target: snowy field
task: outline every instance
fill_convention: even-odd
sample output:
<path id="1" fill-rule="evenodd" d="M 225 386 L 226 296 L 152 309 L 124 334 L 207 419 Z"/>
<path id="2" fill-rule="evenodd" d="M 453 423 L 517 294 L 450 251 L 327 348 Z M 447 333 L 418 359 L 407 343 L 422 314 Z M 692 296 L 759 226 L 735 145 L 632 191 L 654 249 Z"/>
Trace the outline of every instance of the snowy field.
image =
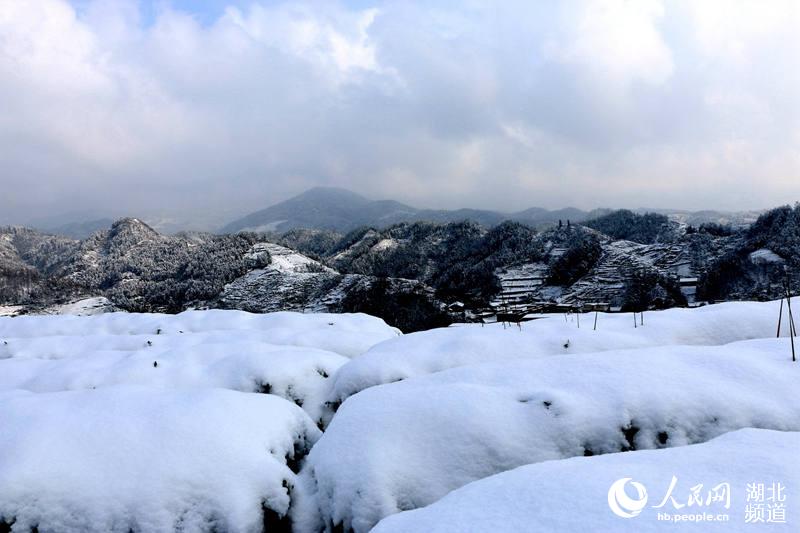
<path id="1" fill-rule="evenodd" d="M 549 315 L 517 327 L 462 325 L 406 335 L 368 315 L 274 313 L 259 315 L 236 311 L 193 311 L 175 315 L 110 313 L 81 316 L 60 315 L 0 317 L 0 531 L 214 531 L 221 532 L 290 531 L 567 531 L 800 531 L 800 467 L 795 455 L 800 443 L 799 363 L 792 363 L 787 322 L 776 339 L 779 303 L 742 303 L 647 313 L 635 329 L 631 314 L 606 314 L 577 316 Z"/>

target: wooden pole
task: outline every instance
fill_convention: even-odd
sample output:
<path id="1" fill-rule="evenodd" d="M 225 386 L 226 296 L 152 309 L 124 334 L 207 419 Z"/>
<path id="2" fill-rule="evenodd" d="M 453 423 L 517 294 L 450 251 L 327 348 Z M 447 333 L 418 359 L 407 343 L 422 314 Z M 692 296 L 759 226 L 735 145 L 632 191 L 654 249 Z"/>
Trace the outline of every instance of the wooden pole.
<path id="1" fill-rule="evenodd" d="M 576 314 L 577 320 L 577 324 L 578 330 L 580 327 L 580 312 L 579 310 Z"/>
<path id="2" fill-rule="evenodd" d="M 796 358 L 794 340 L 794 325 L 792 312 L 791 307 L 791 295 L 790 288 L 787 282 L 787 308 L 790 325 L 790 338 L 792 353 L 792 361 L 795 362 Z"/>
<path id="3" fill-rule="evenodd" d="M 641 321 L 640 325 L 643 326 L 643 313 L 645 312 L 641 311 L 640 313 L 640 317 Z"/>
<path id="4" fill-rule="evenodd" d="M 595 330 L 596 332 L 597 326 L 598 311 L 596 309 L 596 312 L 594 320 L 594 325 L 593 330 Z"/>
<path id="5" fill-rule="evenodd" d="M 781 298 L 779 314 L 779 318 L 778 322 L 776 338 L 780 337 L 781 326 L 782 318 L 782 309 L 783 311 L 784 298 Z"/>
<path id="6" fill-rule="evenodd" d="M 633 315 L 633 319 L 634 317 L 633 323 L 634 321 L 634 327 L 637 328 L 636 314 L 634 310 Z"/>

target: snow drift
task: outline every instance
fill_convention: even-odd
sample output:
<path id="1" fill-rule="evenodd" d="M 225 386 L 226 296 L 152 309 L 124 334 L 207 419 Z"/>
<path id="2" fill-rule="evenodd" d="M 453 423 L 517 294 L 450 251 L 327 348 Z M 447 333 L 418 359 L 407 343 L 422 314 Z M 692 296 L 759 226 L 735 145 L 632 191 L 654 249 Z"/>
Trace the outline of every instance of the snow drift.
<path id="1" fill-rule="evenodd" d="M 91 317 L 47 316 L 0 318 L 0 390 L 20 389 L 38 392 L 89 389 L 121 384 L 149 385 L 167 389 L 186 387 L 224 388 L 246 392 L 262 392 L 278 395 L 303 407 L 316 423 L 323 428 L 332 413 L 326 405 L 333 375 L 349 358 L 366 350 L 373 343 L 397 336 L 398 332 L 379 319 L 360 314 L 344 315 L 281 313 L 258 315 L 236 311 L 184 312 L 179 315 L 156 315 L 117 313 Z"/>
<path id="2" fill-rule="evenodd" d="M 342 368 L 336 377 L 331 402 L 336 403 L 359 391 L 372 386 L 470 364 L 519 358 L 536 358 L 546 356 L 672 345 L 720 345 L 742 340 L 771 337 L 775 335 L 780 302 L 725 303 L 693 309 L 674 309 L 644 313 L 644 327 L 634 327 L 632 314 L 599 314 L 597 331 L 593 330 L 594 313 L 583 314 L 579 319 L 576 315 L 545 315 L 539 319 L 505 328 L 500 324 L 482 326 L 477 324 L 461 325 L 409 334 L 380 343 Z M 788 334 L 788 327 L 783 327 L 783 335 Z"/>
<path id="3" fill-rule="evenodd" d="M 358 532 L 366 531 L 387 515 L 428 505 L 466 483 L 529 463 L 630 450 L 679 446 L 706 441 L 726 432 L 747 427 L 800 431 L 800 405 L 795 400 L 798 368 L 791 363 L 787 339 L 769 339 L 712 347 L 667 347 L 509 361 L 464 367 L 365 390 L 347 399 L 314 449 L 301 474 L 301 485 L 293 514 L 303 532 L 342 526 Z"/>
<path id="4" fill-rule="evenodd" d="M 76 351 L 75 355 L 54 359 L 37 357 L 33 355 L 51 354 L 42 343 L 26 343 L 26 339 L 14 339 L 8 352 L 18 355 L 0 361 L 0 390 L 20 389 L 35 392 L 49 392 L 98 388 L 124 384 L 148 385 L 162 389 L 195 388 L 222 388 L 246 392 L 257 392 L 273 394 L 293 402 L 302 407 L 315 422 L 324 427 L 330 416 L 330 410 L 325 405 L 330 378 L 348 359 L 338 354 L 317 349 L 265 344 L 254 341 L 211 342 L 209 336 L 198 334 L 152 336 L 152 341 L 133 335 L 137 350 L 97 350 L 108 337 L 92 338 L 51 337 L 52 341 Z M 106 341 L 113 345 L 115 338 Z"/>
<path id="5" fill-rule="evenodd" d="M 627 531 L 641 533 L 665 531 L 677 526 L 681 530 L 709 532 L 741 532 L 765 529 L 769 531 L 795 531 L 794 521 L 800 513 L 800 500 L 791 488 L 800 485 L 800 464 L 795 457 L 800 441 L 800 433 L 744 429 L 717 438 L 709 442 L 681 448 L 561 460 L 525 466 L 475 482 L 455 491 L 428 507 L 391 516 L 380 522 L 372 533 L 422 531 L 433 533 L 476 531 L 510 532 L 529 531 Z M 614 515 L 607 504 L 609 488 L 618 479 L 628 477 L 646 487 L 648 499 L 640 514 L 629 519 Z M 781 524 L 779 515 L 775 514 L 771 523 L 766 522 L 770 514 L 762 513 L 761 524 L 748 519 L 748 486 L 766 486 L 763 505 L 784 505 L 785 519 Z M 670 523 L 658 519 L 657 512 L 673 515 L 708 513 L 714 516 L 714 521 Z M 784 503 L 766 501 L 773 483 L 785 485 Z M 670 500 L 659 509 L 673 476 L 677 479 L 673 496 L 681 508 L 677 510 Z M 702 503 L 688 504 L 689 498 L 697 484 Z M 730 501 L 727 508 L 724 497 L 725 483 L 729 485 Z M 709 501 L 708 493 L 719 494 L 720 501 Z"/>
<path id="6" fill-rule="evenodd" d="M 187 311 L 176 315 L 158 314 L 110 313 L 86 317 L 72 316 L 34 316 L 0 317 L 0 343 L 11 338 L 49 337 L 53 336 L 140 335 L 221 332 L 228 338 L 236 337 L 243 331 L 259 331 L 267 343 L 319 348 L 350 357 L 358 356 L 376 343 L 401 335 L 398 330 L 387 325 L 383 320 L 364 314 L 306 314 L 290 312 L 280 312 L 265 314 L 254 314 L 241 311 L 207 310 L 203 311 Z"/>
<path id="7" fill-rule="evenodd" d="M 0 521 L 13 525 L 13 531 L 27 531 L 36 526 L 40 532 L 83 531 L 259 531 L 264 524 L 277 524 L 288 512 L 290 501 L 289 491 L 296 478 L 291 467 L 317 439 L 320 432 L 300 408 L 278 397 L 219 390 L 197 390 L 174 392 L 138 387 L 111 387 L 94 390 L 40 394 L 18 391 L 0 393 L 0 516 Z"/>

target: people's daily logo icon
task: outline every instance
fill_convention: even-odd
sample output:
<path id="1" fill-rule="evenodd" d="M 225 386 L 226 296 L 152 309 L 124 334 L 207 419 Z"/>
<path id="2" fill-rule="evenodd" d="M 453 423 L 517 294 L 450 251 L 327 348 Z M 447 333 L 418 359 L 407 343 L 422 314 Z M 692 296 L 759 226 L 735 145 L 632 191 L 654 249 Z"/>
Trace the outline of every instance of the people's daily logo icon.
<path id="1" fill-rule="evenodd" d="M 612 512 L 618 516 L 624 518 L 632 518 L 640 514 L 646 505 L 648 498 L 646 489 L 642 484 L 634 481 L 630 478 L 621 478 L 613 483 L 608 492 L 608 504 Z M 629 482 L 636 493 L 636 497 L 632 498 L 627 494 L 625 488 Z"/>

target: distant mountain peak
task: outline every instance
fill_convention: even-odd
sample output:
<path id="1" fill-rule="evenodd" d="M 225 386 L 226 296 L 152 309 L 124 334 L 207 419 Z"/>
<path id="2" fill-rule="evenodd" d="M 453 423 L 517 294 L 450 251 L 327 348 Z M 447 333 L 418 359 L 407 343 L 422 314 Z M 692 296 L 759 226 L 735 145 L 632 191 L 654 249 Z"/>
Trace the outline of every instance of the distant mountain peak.
<path id="1" fill-rule="evenodd" d="M 107 240 L 110 242 L 118 242 L 126 244 L 140 242 L 144 240 L 162 237 L 159 233 L 147 224 L 137 218 L 127 217 L 118 220 L 113 223 L 108 233 Z"/>
<path id="2" fill-rule="evenodd" d="M 359 194 L 351 190 L 339 187 L 327 186 L 315 186 L 296 196 L 294 198 L 314 196 L 340 197 L 367 202 L 371 201 Z"/>
<path id="3" fill-rule="evenodd" d="M 278 231 L 285 231 L 292 228 L 308 228 L 338 230 L 358 224 L 359 212 L 371 205 L 372 201 L 350 190 L 334 187 L 315 187 L 298 195 L 264 209 L 254 212 L 223 227 L 220 233 L 233 233 L 241 231 L 271 232 Z"/>
<path id="4" fill-rule="evenodd" d="M 111 226 L 111 231 L 122 231 L 126 230 L 145 231 L 157 233 L 155 230 L 142 220 L 134 217 L 124 217 L 113 222 Z"/>
<path id="5" fill-rule="evenodd" d="M 422 221 L 444 223 L 471 220 L 487 227 L 495 226 L 505 220 L 514 220 L 533 225 L 547 224 L 559 218 L 568 217 L 576 222 L 585 218 L 585 212 L 572 208 L 553 212 L 540 208 L 532 208 L 519 213 L 503 213 L 489 210 L 471 209 L 442 210 L 438 209 L 419 209 L 391 199 L 372 201 L 352 191 L 337 187 L 320 186 L 308 190 L 294 197 L 262 210 L 254 212 L 223 227 L 220 233 L 233 233 L 241 231 L 270 232 L 283 232 L 296 228 L 300 228 L 346 232 L 364 226 L 381 228 L 404 222 L 418 222 Z"/>

